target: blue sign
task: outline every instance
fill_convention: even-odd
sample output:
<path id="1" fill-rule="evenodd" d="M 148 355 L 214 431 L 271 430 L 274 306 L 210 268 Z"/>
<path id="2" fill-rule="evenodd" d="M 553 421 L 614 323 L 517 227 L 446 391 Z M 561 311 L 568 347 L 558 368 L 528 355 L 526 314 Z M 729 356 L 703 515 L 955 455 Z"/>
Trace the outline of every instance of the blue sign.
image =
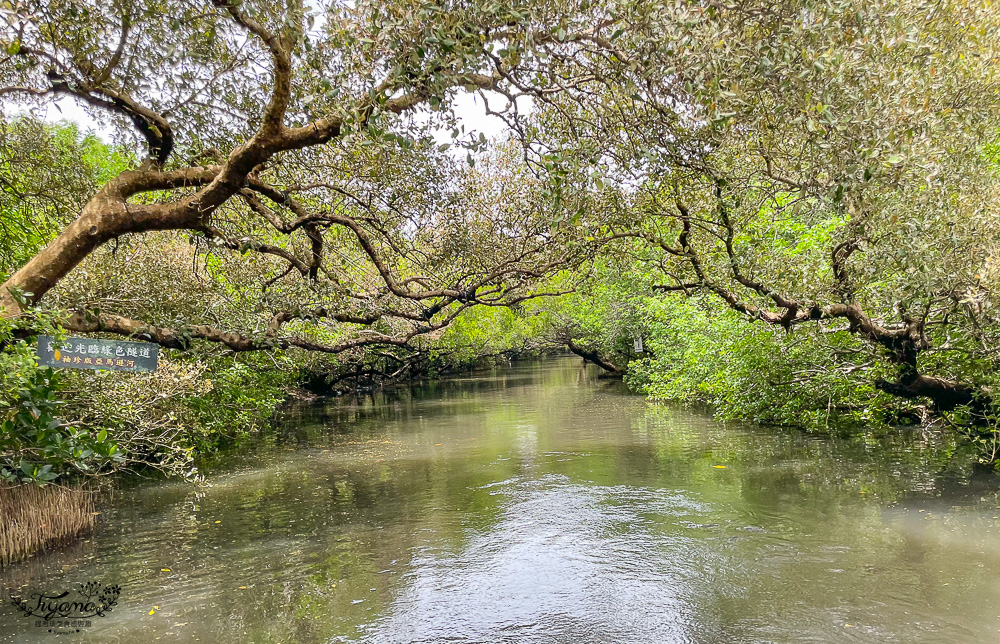
<path id="1" fill-rule="evenodd" d="M 153 343 L 81 338 L 68 338 L 60 343 L 51 336 L 38 336 L 37 356 L 39 365 L 48 367 L 124 371 L 154 372 L 157 368 L 159 346 Z"/>

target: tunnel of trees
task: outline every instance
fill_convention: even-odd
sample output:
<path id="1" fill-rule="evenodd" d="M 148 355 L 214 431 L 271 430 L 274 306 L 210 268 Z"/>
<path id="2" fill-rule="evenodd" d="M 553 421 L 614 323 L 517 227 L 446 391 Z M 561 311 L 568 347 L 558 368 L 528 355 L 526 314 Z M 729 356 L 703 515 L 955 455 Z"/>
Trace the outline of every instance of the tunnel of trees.
<path id="1" fill-rule="evenodd" d="M 1000 327 L 996 302 L 1000 192 L 1000 13 L 983 3 L 897 1 L 690 3 L 593 1 L 485 2 L 116 1 L 29 0 L 0 7 L 0 223 L 0 473 L 8 482 L 52 480 L 139 465 L 190 475 L 194 459 L 260 427 L 296 386 L 329 391 L 461 368 L 489 359 L 567 348 L 655 399 L 709 402 L 720 416 L 803 426 L 923 423 L 954 429 L 981 445 L 984 460 L 997 459 L 994 388 Z M 135 338 L 169 349 L 156 375 L 53 373 L 35 364 L 33 341 L 39 333 Z M 507 128 L 490 140 L 468 128 L 458 105 L 472 100 Z M 51 116 L 69 102 L 82 108 L 102 134 Z"/>

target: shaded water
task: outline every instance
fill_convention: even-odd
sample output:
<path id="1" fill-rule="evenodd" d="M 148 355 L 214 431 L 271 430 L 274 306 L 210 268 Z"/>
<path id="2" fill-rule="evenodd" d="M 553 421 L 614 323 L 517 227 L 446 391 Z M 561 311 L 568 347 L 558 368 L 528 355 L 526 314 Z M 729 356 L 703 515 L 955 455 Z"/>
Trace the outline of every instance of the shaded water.
<path id="1" fill-rule="evenodd" d="M 180 483 L 146 484 L 121 492 L 91 540 L 0 573 L 3 592 L 61 591 L 90 580 L 123 587 L 117 608 L 79 631 L 57 636 L 5 604 L 0 610 L 0 641 L 7 642 L 405 642 L 649 642 L 1000 642 L 1000 510 L 996 482 L 962 468 L 963 460 L 907 431 L 876 437 L 833 438 L 718 423 L 698 413 L 648 404 L 569 359 L 557 359 L 365 398 L 300 407 L 290 414 L 281 439 L 234 468 L 211 474 L 202 489 Z"/>

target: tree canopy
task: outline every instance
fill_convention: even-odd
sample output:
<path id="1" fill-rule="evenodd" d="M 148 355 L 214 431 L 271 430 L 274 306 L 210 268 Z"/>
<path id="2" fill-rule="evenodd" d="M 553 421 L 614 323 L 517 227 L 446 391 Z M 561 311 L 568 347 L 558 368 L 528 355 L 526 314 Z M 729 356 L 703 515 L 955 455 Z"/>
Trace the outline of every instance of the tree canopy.
<path id="1" fill-rule="evenodd" d="M 368 371 L 397 374 L 406 360 L 432 361 L 434 351 L 466 355 L 468 346 L 566 346 L 655 394 L 673 390 L 663 378 L 734 398 L 737 387 L 709 386 L 693 363 L 712 346 L 740 355 L 744 370 L 718 364 L 716 372 L 762 374 L 775 393 L 810 382 L 838 383 L 845 409 L 856 409 L 858 394 L 929 403 L 936 414 L 967 410 L 980 421 L 993 417 L 992 387 L 1000 328 L 995 298 L 1000 104 L 1000 12 L 986 2 L 898 0 L 768 3 L 555 0 L 466 2 L 258 2 L 254 0 L 161 0 L 151 3 L 26 0 L 2 5 L 0 207 L 3 217 L 0 304 L 12 338 L 30 336 L 52 323 L 67 331 L 131 336 L 188 351 L 204 340 L 231 353 L 296 349 L 353 359 Z M 36 106 L 71 99 L 116 137 L 111 143 L 30 116 Z M 459 94 L 471 94 L 509 129 L 493 142 L 467 131 L 454 106 Z"/>

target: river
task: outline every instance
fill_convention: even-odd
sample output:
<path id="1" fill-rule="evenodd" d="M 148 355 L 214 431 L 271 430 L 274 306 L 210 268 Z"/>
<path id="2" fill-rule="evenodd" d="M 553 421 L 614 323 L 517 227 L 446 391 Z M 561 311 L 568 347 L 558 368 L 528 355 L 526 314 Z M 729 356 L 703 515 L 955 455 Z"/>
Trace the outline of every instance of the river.
<path id="1" fill-rule="evenodd" d="M 419 642 L 536 643 L 811 642 L 995 642 L 1000 640 L 1000 503 L 995 478 L 976 472 L 946 444 L 911 430 L 840 437 L 717 422 L 702 412 L 651 404 L 565 357 L 378 393 L 373 396 L 297 406 L 287 413 L 276 436 L 227 467 L 209 473 L 203 486 L 164 481 L 131 485 L 117 493 L 90 539 L 0 572 L 5 602 L 0 609 L 0 641 L 6 642 L 404 643 Z M 88 581 L 122 588 L 113 611 L 83 624 L 53 627 L 17 612 L 7 595 L 71 591 Z"/>

